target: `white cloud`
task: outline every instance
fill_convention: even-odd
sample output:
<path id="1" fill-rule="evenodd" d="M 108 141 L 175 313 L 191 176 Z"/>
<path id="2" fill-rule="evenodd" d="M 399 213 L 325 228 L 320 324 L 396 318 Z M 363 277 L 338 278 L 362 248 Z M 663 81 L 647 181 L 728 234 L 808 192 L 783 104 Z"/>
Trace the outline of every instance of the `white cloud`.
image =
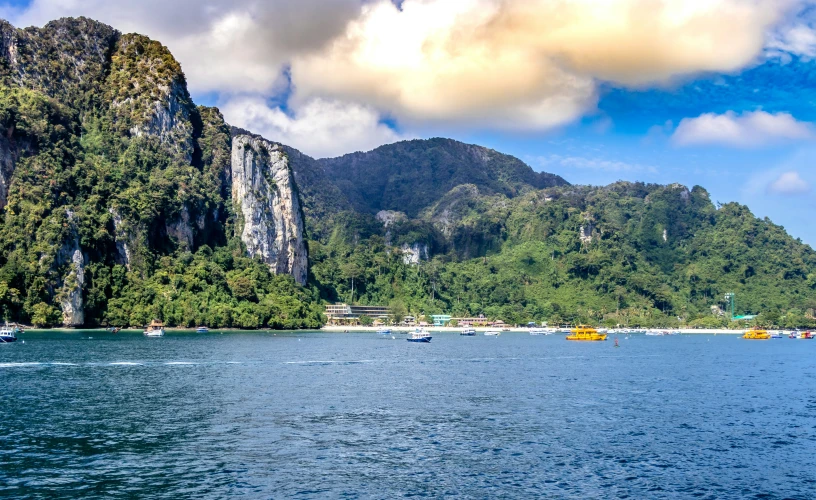
<path id="1" fill-rule="evenodd" d="M 803 179 L 797 171 L 787 171 L 778 176 L 774 181 L 767 185 L 766 192 L 779 195 L 796 195 L 811 193 L 811 185 L 807 181 Z"/>
<path id="2" fill-rule="evenodd" d="M 798 0 L 403 0 L 397 8 L 391 0 L 172 0 L 33 0 L 29 8 L 13 20 L 17 25 L 38 24 L 66 15 L 84 15 L 102 20 L 122 30 L 142 32 L 165 43 L 180 60 L 194 92 L 275 93 L 282 69 L 291 66 L 296 99 L 335 98 L 370 106 L 408 122 L 455 124 L 474 127 L 545 129 L 571 122 L 596 106 L 598 80 L 636 87 L 702 71 L 733 71 L 750 63 L 762 50 L 767 32 Z"/>
<path id="3" fill-rule="evenodd" d="M 361 8 L 359 0 L 221 0 L 33 0 L 27 9 L 11 14 L 9 20 L 18 26 L 41 25 L 64 16 L 86 16 L 109 24 L 123 32 L 137 32 L 162 42 L 182 64 L 191 90 L 203 92 L 215 91 L 230 92 L 270 92 L 275 90 L 282 70 L 298 54 L 319 49 L 336 36 L 341 35 L 347 23 L 359 15 Z"/>
<path id="4" fill-rule="evenodd" d="M 782 28 L 772 35 L 766 46 L 769 52 L 774 53 L 784 53 L 793 54 L 810 58 L 816 57 L 816 30 L 810 25 L 803 23 L 795 23 Z"/>
<path id="5" fill-rule="evenodd" d="M 371 103 L 406 120 L 454 122 L 467 125 L 529 129 L 544 129 L 570 122 L 595 107 L 598 79 L 634 86 L 666 81 L 676 76 L 703 71 L 731 71 L 746 65 L 763 49 L 765 32 L 791 4 L 780 0 L 713 0 L 648 2 L 641 0 L 468 0 L 454 2 L 439 0 L 405 0 L 399 9 L 388 0 L 367 3 L 360 16 L 349 24 L 343 36 L 334 39 L 327 49 L 293 58 L 292 75 L 301 96 L 329 95 Z"/>
<path id="6" fill-rule="evenodd" d="M 773 114 L 762 111 L 748 112 L 740 114 L 730 111 L 723 114 L 706 113 L 695 118 L 686 118 L 681 121 L 671 138 L 674 144 L 680 146 L 709 145 L 722 145 L 736 147 L 751 148 L 792 141 L 810 140 L 814 138 L 814 127 L 810 123 L 798 121 L 789 113 L 777 113 Z"/>
<path id="7" fill-rule="evenodd" d="M 541 156 L 532 158 L 531 162 L 536 165 L 545 170 L 554 168 L 561 172 L 577 169 L 586 170 L 591 170 L 603 172 L 623 173 L 642 172 L 654 173 L 658 170 L 652 166 L 614 160 L 610 160 L 599 158 L 590 158 L 573 156 L 553 155 Z"/>
<path id="8" fill-rule="evenodd" d="M 366 151 L 386 143 L 390 143 L 405 138 L 379 121 L 379 114 L 372 108 L 358 104 L 316 98 L 306 102 L 289 115 L 279 108 L 270 108 L 261 97 L 238 97 L 230 100 L 221 108 L 228 122 L 262 135 L 268 139 L 294 147 L 314 157 L 331 157 L 354 151 Z"/>

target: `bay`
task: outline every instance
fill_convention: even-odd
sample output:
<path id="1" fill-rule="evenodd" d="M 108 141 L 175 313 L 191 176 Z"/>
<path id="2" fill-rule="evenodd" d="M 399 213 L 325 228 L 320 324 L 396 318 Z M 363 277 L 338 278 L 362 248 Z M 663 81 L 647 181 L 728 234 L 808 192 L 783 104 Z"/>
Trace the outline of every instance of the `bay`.
<path id="1" fill-rule="evenodd" d="M 79 332 L 25 332 L 16 344 L 0 345 L 0 496 L 17 498 L 90 497 L 213 498 L 332 497 L 389 498 L 408 496 L 603 498 L 813 498 L 816 484 L 816 341 L 787 340 L 747 341 L 734 336 L 620 337 L 620 349 L 611 342 L 571 343 L 562 337 L 506 333 L 499 337 L 462 337 L 453 333 L 435 333 L 431 344 L 410 344 L 402 334 L 387 338 L 370 333 L 275 332 L 175 333 L 152 339 L 131 333 Z"/>

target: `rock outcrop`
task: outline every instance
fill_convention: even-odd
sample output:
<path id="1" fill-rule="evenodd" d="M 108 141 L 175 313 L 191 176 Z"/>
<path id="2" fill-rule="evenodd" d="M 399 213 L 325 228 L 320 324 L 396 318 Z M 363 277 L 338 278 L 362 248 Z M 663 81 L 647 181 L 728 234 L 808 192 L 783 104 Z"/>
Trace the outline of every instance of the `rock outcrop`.
<path id="1" fill-rule="evenodd" d="M 83 289 L 85 282 L 85 254 L 80 250 L 79 238 L 74 225 L 74 213 L 70 210 L 66 210 L 67 225 L 70 229 L 70 236 L 59 249 L 53 264 L 56 269 L 68 269 L 62 279 L 62 287 L 57 295 L 57 299 L 62 311 L 63 321 L 63 326 L 69 327 L 80 326 L 85 323 L 84 312 Z"/>
<path id="2" fill-rule="evenodd" d="M 297 189 L 287 156 L 281 147 L 258 137 L 247 135 L 233 136 L 231 169 L 232 187 L 232 200 L 238 214 L 240 235 L 251 257 L 260 259 L 267 264 L 272 272 L 279 274 L 291 274 L 299 284 L 305 284 L 307 277 L 307 254 L 304 237 L 304 224 Z"/>
<path id="3" fill-rule="evenodd" d="M 405 244 L 401 247 L 403 258 L 403 262 L 407 265 L 417 265 L 422 260 L 427 260 L 429 257 L 429 249 L 427 244 L 415 243 L 411 245 Z"/>

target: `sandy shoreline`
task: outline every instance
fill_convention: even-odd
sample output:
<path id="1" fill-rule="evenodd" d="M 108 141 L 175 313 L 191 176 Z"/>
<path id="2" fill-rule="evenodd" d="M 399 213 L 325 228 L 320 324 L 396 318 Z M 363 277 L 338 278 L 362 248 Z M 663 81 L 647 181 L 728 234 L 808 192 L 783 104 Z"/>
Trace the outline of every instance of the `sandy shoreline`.
<path id="1" fill-rule="evenodd" d="M 744 333 L 745 329 L 738 330 L 716 329 L 680 329 L 674 331 L 681 334 L 721 334 L 740 335 Z M 357 326 L 353 327 L 333 326 L 325 326 L 319 331 L 334 332 L 375 332 L 381 327 L 367 327 Z M 440 327 L 426 327 L 425 329 L 430 332 L 443 332 L 459 333 L 462 328 Z M 501 330 L 504 333 L 529 333 L 530 328 L 509 328 Z M 414 328 L 404 327 L 385 327 L 390 329 L 394 332 L 409 332 L 414 330 Z M 497 329 L 489 327 L 475 327 L 476 332 L 483 332 Z M 645 331 L 637 332 L 633 334 L 642 334 L 646 331 L 651 332 L 660 332 L 667 329 L 646 329 Z M 613 334 L 623 335 L 623 333 L 617 332 L 609 332 Z"/>
<path id="2" fill-rule="evenodd" d="M 357 326 L 353 327 L 333 326 L 325 326 L 318 330 L 313 329 L 295 330 L 249 329 L 241 329 L 231 328 L 223 329 L 211 328 L 210 332 L 283 332 L 288 331 L 311 332 L 345 333 L 350 332 L 360 333 L 365 332 L 375 333 L 381 327 L 369 327 Z M 717 329 L 680 329 L 673 331 L 680 334 L 739 335 L 745 333 L 744 329 L 737 330 Z M 70 333 L 83 332 L 87 331 L 106 332 L 105 328 L 50 328 L 46 329 L 34 328 L 25 328 L 25 331 L 30 333 L 52 331 Z M 459 333 L 462 328 L 440 327 L 426 327 L 427 331 L 437 333 Z M 187 333 L 196 333 L 196 328 L 165 327 L 166 332 Z M 502 330 L 502 333 L 529 333 L 530 328 L 507 328 Z M 414 330 L 414 328 L 404 327 L 391 327 L 392 333 L 406 333 Z M 649 329 L 628 334 L 641 335 L 647 332 L 658 332 L 665 331 L 665 329 Z M 143 328 L 124 328 L 120 332 L 142 332 Z M 488 327 L 476 327 L 475 330 L 479 333 L 497 329 Z M 610 332 L 610 335 L 627 335 L 620 332 Z"/>

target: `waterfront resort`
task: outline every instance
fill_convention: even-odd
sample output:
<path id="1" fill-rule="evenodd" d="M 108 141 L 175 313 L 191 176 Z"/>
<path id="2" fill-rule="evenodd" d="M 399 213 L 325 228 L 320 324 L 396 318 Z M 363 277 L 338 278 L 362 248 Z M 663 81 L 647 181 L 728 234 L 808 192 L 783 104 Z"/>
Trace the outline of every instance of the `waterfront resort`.
<path id="1" fill-rule="evenodd" d="M 502 320 L 492 321 L 482 316 L 474 318 L 460 317 L 455 317 L 445 314 L 422 315 L 418 318 L 411 315 L 406 315 L 401 318 L 396 318 L 389 306 L 374 306 L 352 305 L 341 303 L 326 305 L 324 313 L 327 319 L 327 326 L 361 326 L 370 321 L 371 326 L 391 325 L 412 327 L 417 326 L 423 327 L 427 326 L 442 327 L 452 326 L 465 327 L 502 327 L 506 324 Z"/>

